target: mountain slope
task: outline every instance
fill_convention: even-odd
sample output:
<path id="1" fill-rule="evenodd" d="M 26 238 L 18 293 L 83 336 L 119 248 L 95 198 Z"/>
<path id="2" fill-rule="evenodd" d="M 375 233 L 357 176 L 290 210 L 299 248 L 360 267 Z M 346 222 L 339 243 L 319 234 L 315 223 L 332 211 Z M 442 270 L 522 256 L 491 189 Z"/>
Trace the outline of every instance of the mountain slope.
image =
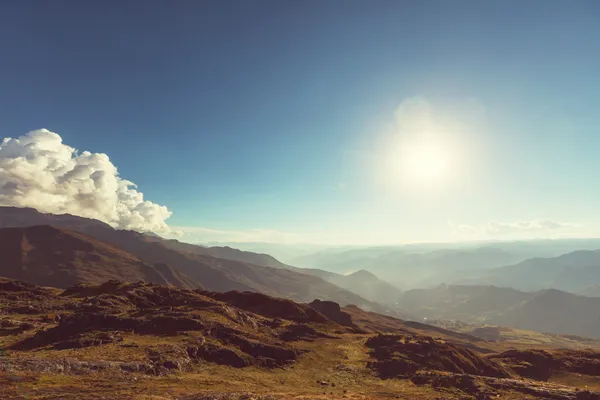
<path id="1" fill-rule="evenodd" d="M 368 247 L 339 251 L 331 250 L 300 257 L 295 260 L 294 265 L 307 268 L 315 268 L 345 274 L 361 270 L 365 270 L 381 277 L 385 277 L 387 281 L 401 288 L 424 287 L 446 282 L 454 282 L 458 276 L 469 276 L 474 272 L 507 265 L 524 260 L 521 256 L 512 254 L 500 249 L 486 247 L 459 249 L 445 249 L 419 252 L 409 247 Z"/>
<path id="2" fill-rule="evenodd" d="M 573 335 L 600 338 L 600 298 L 585 297 L 553 289 L 531 292 L 524 292 L 513 289 L 491 286 L 441 285 L 435 288 L 411 290 L 404 293 L 400 304 L 414 314 L 433 322 L 445 322 L 444 326 L 451 326 L 453 322 L 460 321 L 478 325 L 497 325 L 548 333 Z"/>
<path id="3" fill-rule="evenodd" d="M 145 281 L 162 284 L 172 284 L 179 287 L 192 288 L 200 286 L 166 264 L 153 266 L 143 262 L 135 256 L 121 249 L 77 232 L 46 225 L 23 228 L 0 228 L 0 274 L 6 277 L 23 280 L 33 283 L 48 286 L 65 287 L 80 283 L 96 284 L 112 279 L 131 281 Z"/>
<path id="4" fill-rule="evenodd" d="M 199 255 L 204 255 L 259 265 L 264 266 L 278 268 L 284 268 L 288 267 L 286 264 L 282 263 L 270 255 L 236 249 L 228 246 L 215 246 L 209 247 L 186 243 L 173 239 L 164 239 L 154 235 L 147 239 L 159 242 L 171 249 L 187 253 Z"/>
<path id="5" fill-rule="evenodd" d="M 402 295 L 402 290 L 393 285 L 382 280 L 370 272 L 362 270 L 346 275 L 340 274 L 319 269 L 290 267 L 295 271 L 311 275 L 317 276 L 325 280 L 359 295 L 369 300 L 384 304 L 388 304 L 395 305 Z"/>
<path id="6" fill-rule="evenodd" d="M 300 268 L 294 267 L 281 262 L 270 255 L 241 250 L 225 246 L 206 247 L 185 243 L 175 240 L 166 240 L 153 236 L 147 240 L 159 242 L 171 249 L 195 255 L 206 255 L 222 259 L 231 260 L 263 266 L 290 270 L 307 275 L 315 276 L 342 288 L 346 289 L 370 301 L 386 304 L 396 304 L 402 292 L 399 288 L 381 280 L 370 272 L 363 270 L 350 274 L 344 275 L 320 269 Z"/>
<path id="7" fill-rule="evenodd" d="M 543 332 L 577 335 L 591 337 L 600 338 L 600 298 L 585 297 L 553 289 L 538 292 L 535 296 L 516 307 L 509 310 L 497 320 L 501 324 Z"/>
<path id="8" fill-rule="evenodd" d="M 493 269 L 484 273 L 480 277 L 469 282 L 473 283 L 512 287 L 523 290 L 536 290 L 554 288 L 576 293 L 584 290 L 591 284 L 600 282 L 600 250 L 581 250 L 550 258 L 534 258 L 526 260 L 517 264 Z"/>
<path id="9" fill-rule="evenodd" d="M 223 258 L 219 258 L 206 254 L 200 254 L 173 248 L 173 242 L 132 231 L 116 230 L 106 224 L 96 220 L 67 215 L 42 214 L 32 209 L 24 209 L 12 207 L 0 207 L 0 226 L 24 226 L 49 223 L 70 229 L 77 230 L 97 239 L 116 246 L 136 256 L 146 263 L 154 264 L 163 263 L 171 266 L 209 290 L 222 292 L 231 290 L 246 291 L 256 291 L 272 295 L 308 302 L 316 298 L 334 301 L 343 305 L 354 304 L 369 310 L 382 312 L 386 310 L 379 304 L 367 300 L 347 290 L 319 278 L 280 268 L 274 268 Z M 201 246 L 184 246 L 182 247 L 203 249 Z"/>

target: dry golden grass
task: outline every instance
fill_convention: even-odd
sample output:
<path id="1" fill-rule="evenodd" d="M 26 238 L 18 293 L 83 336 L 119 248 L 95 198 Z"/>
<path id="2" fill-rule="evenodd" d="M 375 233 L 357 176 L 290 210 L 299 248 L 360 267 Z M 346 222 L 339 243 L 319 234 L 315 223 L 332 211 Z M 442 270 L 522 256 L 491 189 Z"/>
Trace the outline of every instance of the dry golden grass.
<path id="1" fill-rule="evenodd" d="M 428 385 L 417 386 L 408 379 L 382 380 L 367 364 L 371 359 L 364 341 L 373 333 L 350 333 L 339 325 L 314 322 L 309 327 L 328 333 L 329 337 L 308 341 L 283 342 L 278 334 L 292 322 L 288 320 L 279 325 L 271 325 L 274 319 L 249 313 L 227 304 L 208 299 L 192 308 L 187 301 L 175 307 L 136 308 L 135 303 L 113 306 L 107 310 L 114 315 L 127 316 L 178 313 L 202 322 L 201 328 L 194 331 L 167 330 L 172 335 L 166 336 L 160 326 L 146 334 L 132 334 L 128 328 L 120 331 L 121 341 L 81 348 L 58 350 L 54 347 L 56 340 L 48 341 L 32 347 L 10 348 L 12 344 L 34 335 L 37 330 L 48 329 L 58 324 L 39 315 L 9 315 L 13 319 L 36 324 L 36 328 L 19 334 L 9 333 L 0 337 L 3 349 L 5 373 L 0 375 L 0 399 L 63 399 L 67 400 L 108 399 L 146 399 L 193 400 L 187 396 L 230 393 L 225 398 L 217 396 L 215 400 L 240 399 L 240 394 L 249 393 L 258 400 L 269 395 L 287 399 L 365 399 L 388 398 L 419 399 L 465 399 L 467 395 L 455 388 L 435 389 Z M 227 342 L 227 336 L 210 335 L 207 327 L 219 327 L 221 333 L 229 329 L 255 343 L 277 345 L 293 353 L 290 348 L 303 351 L 296 361 L 283 367 L 269 369 L 256 362 L 244 369 L 220 365 L 196 358 L 180 370 L 172 369 L 168 375 L 156 376 L 149 374 L 165 370 L 149 369 L 146 374 L 126 372 L 113 365 L 99 371 L 56 373 L 44 372 L 50 361 L 67 361 L 74 365 L 81 361 L 95 361 L 150 362 L 150 354 L 173 345 L 186 354 L 187 345 L 198 343 L 201 335 L 207 343 L 234 350 L 236 342 Z M 382 326 L 387 330 L 416 336 L 423 335 L 435 337 L 442 344 L 448 342 L 469 348 L 482 354 L 504 351 L 510 348 L 547 348 L 558 343 L 546 335 L 514 330 L 510 331 L 510 340 L 490 342 L 424 325 L 410 325 L 396 319 L 354 311 L 353 317 L 370 322 L 372 331 Z M 580 387 L 598 385 L 599 380 L 570 374 L 554 378 L 556 383 Z M 153 295 L 154 287 L 131 285 L 136 295 Z M 520 394 L 502 392 L 499 398 L 514 399 L 527 398 Z M 72 333 L 84 336 L 91 333 L 85 326 Z M 188 293 L 184 300 L 195 300 L 197 295 Z M 72 306 L 65 313 L 83 312 Z M 71 326 L 63 316 L 60 325 Z M 175 292 L 169 301 L 178 299 Z M 61 331 L 68 338 L 71 332 Z M 109 329 L 103 325 L 94 329 Z M 566 338 L 577 343 L 578 338 Z M 16 369 L 10 365 L 28 367 Z M 53 300 L 62 303 L 64 298 Z"/>
<path id="2" fill-rule="evenodd" d="M 435 390 L 429 386 L 416 386 L 410 380 L 398 379 L 382 380 L 366 367 L 369 356 L 364 345 L 365 336 L 347 334 L 338 339 L 324 339 L 309 343 L 302 343 L 301 347 L 310 351 L 301 356 L 294 365 L 273 370 L 255 367 L 249 367 L 240 369 L 208 363 L 197 364 L 193 371 L 157 377 L 139 374 L 128 374 L 112 372 L 82 375 L 42 374 L 19 374 L 24 378 L 17 382 L 6 379 L 0 380 L 0 389 L 7 400 L 24 398 L 33 400 L 48 399 L 178 399 L 191 394 L 232 393 L 251 393 L 257 395 L 270 395 L 286 399 L 368 399 L 391 398 L 432 400 L 437 399 L 465 399 L 465 394 L 455 389 Z M 82 360 L 92 359 L 96 357 L 132 360 L 131 352 L 120 352 L 112 345 L 73 351 L 68 354 Z M 128 337 L 136 341 L 140 347 L 156 345 L 155 337 Z M 38 352 L 41 357 L 50 357 L 53 351 L 56 356 L 56 351 L 44 350 Z M 513 399 L 527 398 L 517 394 L 511 394 Z"/>

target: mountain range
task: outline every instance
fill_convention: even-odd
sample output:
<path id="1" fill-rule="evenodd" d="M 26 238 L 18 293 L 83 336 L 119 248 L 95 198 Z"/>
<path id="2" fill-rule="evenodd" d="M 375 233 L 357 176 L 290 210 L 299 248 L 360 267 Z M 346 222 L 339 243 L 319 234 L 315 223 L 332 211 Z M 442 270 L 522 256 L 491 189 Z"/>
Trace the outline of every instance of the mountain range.
<path id="1" fill-rule="evenodd" d="M 483 284 L 491 284 L 499 286 L 512 287 L 524 290 L 536 290 L 553 288 L 578 293 L 588 290 L 590 285 L 600 281 L 600 250 L 579 250 L 555 257 L 529 259 L 513 265 L 482 271 L 468 279 L 460 280 L 464 283 Z"/>
<path id="2" fill-rule="evenodd" d="M 183 282 L 197 284 L 209 290 L 225 292 L 229 290 L 254 291 L 307 302 L 317 299 L 332 300 L 342 305 L 353 304 L 369 310 L 388 312 L 387 308 L 316 276 L 298 272 L 287 267 L 268 255 L 246 252 L 226 247 L 218 247 L 210 248 L 182 243 L 174 240 L 166 240 L 156 236 L 125 230 L 117 230 L 100 221 L 66 214 L 62 215 L 44 214 L 30 208 L 0 207 L 0 228 L 19 228 L 43 225 L 48 225 L 69 230 L 71 236 L 75 232 L 86 235 L 86 240 L 100 248 L 99 242 L 119 248 L 123 257 L 140 262 L 140 277 L 155 268 L 161 268 L 175 271 Z M 88 283 L 88 275 L 78 269 L 69 274 L 69 283 L 57 285 L 63 287 L 77 280 Z M 97 277 L 89 282 L 96 282 L 99 278 L 111 279 L 114 274 L 99 268 Z M 63 265 L 58 262 L 46 268 L 56 268 L 55 272 L 46 275 L 56 277 L 62 273 Z M 56 279 L 43 282 L 41 276 L 35 283 L 56 286 Z M 70 267 L 77 268 L 86 264 L 78 258 Z M 1 268 L 13 270 L 15 266 L 3 263 Z M 39 243 L 38 245 L 49 249 L 51 245 Z M 118 265 L 122 260 L 113 260 L 113 265 Z M 36 229 L 52 230 L 49 227 Z M 13 275 L 23 277 L 27 279 L 27 275 Z M 5 275 L 1 269 L 0 274 Z"/>
<path id="3" fill-rule="evenodd" d="M 481 326 L 490 325 L 508 326 L 516 328 L 556 334 L 570 334 L 596 338 L 600 338 L 600 298 L 582 296 L 554 289 L 548 289 L 531 292 L 520 291 L 515 289 L 492 286 L 462 285 L 442 285 L 429 289 L 415 289 L 404 292 L 400 302 L 408 311 L 426 321 L 439 320 L 451 320 L 477 324 Z"/>
<path id="4" fill-rule="evenodd" d="M 282 262 L 268 254 L 245 251 L 226 246 L 210 247 L 185 243 L 151 234 L 117 229 L 97 220 L 70 215 L 43 214 L 28 208 L 0 207 L 0 250 L 4 256 L 0 261 L 0 275 L 45 286 L 66 287 L 76 284 L 98 284 L 107 280 L 142 281 L 219 292 L 235 290 L 257 292 L 307 303 L 317 299 L 335 301 L 342 306 L 354 305 L 366 310 L 410 319 L 457 320 L 481 325 L 490 324 L 554 333 L 600 337 L 600 297 L 591 297 L 598 293 L 596 282 L 600 282 L 600 251 L 581 250 L 554 257 L 528 259 L 509 266 L 494 266 L 517 257 L 506 244 L 497 249 L 492 246 L 472 248 L 431 249 L 426 246 L 416 253 L 380 248 L 346 250 L 329 269 L 334 269 L 350 261 L 367 260 L 372 269 L 359 269 L 346 274 L 318 268 L 300 268 Z M 470 284 L 443 284 L 423 289 L 399 290 L 391 277 L 414 277 L 420 273 L 422 278 L 429 275 L 452 282 L 466 281 Z M 335 254 L 331 253 L 318 260 L 335 260 Z M 377 268 L 387 280 L 382 280 L 373 273 Z M 394 263 L 394 256 L 401 267 L 384 269 Z M 485 259 L 492 260 L 491 265 L 483 266 Z M 458 271 L 468 271 L 466 279 Z M 521 248 L 519 258 L 527 252 Z M 374 268 L 378 261 L 382 266 Z"/>

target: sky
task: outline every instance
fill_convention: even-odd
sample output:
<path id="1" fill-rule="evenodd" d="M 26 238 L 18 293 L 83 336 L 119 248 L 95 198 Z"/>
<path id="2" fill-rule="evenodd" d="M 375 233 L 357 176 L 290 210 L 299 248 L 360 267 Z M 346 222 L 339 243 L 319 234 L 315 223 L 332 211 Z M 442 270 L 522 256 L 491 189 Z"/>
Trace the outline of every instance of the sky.
<path id="1" fill-rule="evenodd" d="M 598 75 L 600 68 L 600 3 L 593 1 L 353 1 L 185 1 L 166 2 L 96 1 L 0 1 L 0 132 L 5 139 L 0 148 L 0 204 L 35 207 L 45 212 L 66 212 L 101 219 L 119 228 L 154 231 L 190 242 L 230 241 L 336 244 L 378 244 L 551 237 L 600 236 L 600 184 L 600 125 Z"/>

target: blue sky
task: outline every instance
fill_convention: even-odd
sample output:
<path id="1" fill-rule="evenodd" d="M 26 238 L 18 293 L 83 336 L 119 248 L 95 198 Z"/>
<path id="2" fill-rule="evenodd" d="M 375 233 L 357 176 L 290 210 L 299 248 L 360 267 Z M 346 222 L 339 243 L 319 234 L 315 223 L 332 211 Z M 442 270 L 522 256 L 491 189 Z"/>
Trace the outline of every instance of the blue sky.
<path id="1" fill-rule="evenodd" d="M 186 232 L 185 240 L 302 241 L 324 243 L 378 243 L 559 236 L 595 236 L 599 234 L 600 125 L 598 79 L 600 68 L 600 3 L 592 1 L 453 1 L 271 1 L 83 2 L 59 1 L 18 1 L 0 3 L 0 127 L 3 137 L 15 138 L 42 127 L 60 135 L 64 143 L 77 149 L 108 155 L 122 177 L 136 183 L 146 199 L 170 209 L 169 225 Z M 402 136 L 396 110 L 408 107 L 416 114 L 404 115 L 410 121 L 424 117 L 436 130 L 430 142 L 451 143 L 453 160 L 444 168 L 452 173 L 424 186 L 404 184 L 398 172 L 386 170 L 386 162 L 403 154 L 389 137 Z"/>

